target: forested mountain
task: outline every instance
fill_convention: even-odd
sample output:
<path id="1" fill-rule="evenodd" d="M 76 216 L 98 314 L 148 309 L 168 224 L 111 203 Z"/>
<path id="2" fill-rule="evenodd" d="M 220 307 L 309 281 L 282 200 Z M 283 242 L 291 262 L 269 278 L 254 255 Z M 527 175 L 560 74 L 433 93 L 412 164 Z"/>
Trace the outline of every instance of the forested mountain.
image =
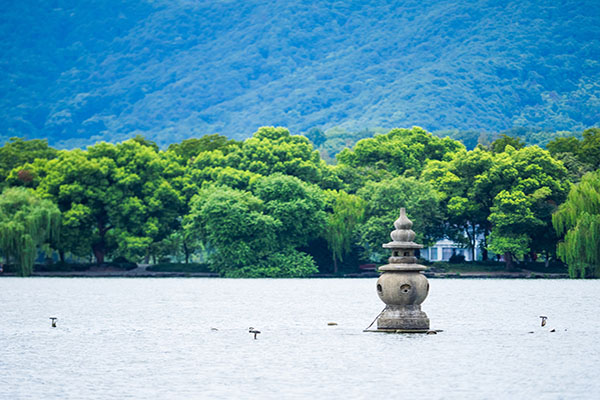
<path id="1" fill-rule="evenodd" d="M 185 0 L 24 0 L 4 3 L 0 21 L 0 136 L 46 137 L 52 145 L 72 147 L 100 140 L 117 141 L 140 133 L 162 145 L 191 137 L 215 132 L 237 139 L 248 137 L 262 125 L 287 126 L 293 133 L 306 133 L 315 126 L 325 130 L 336 126 L 351 131 L 419 125 L 430 131 L 451 129 L 499 132 L 519 125 L 552 131 L 578 131 L 600 124 L 600 3 L 596 0 L 481 0 L 465 2 L 446 0 L 365 1 Z"/>

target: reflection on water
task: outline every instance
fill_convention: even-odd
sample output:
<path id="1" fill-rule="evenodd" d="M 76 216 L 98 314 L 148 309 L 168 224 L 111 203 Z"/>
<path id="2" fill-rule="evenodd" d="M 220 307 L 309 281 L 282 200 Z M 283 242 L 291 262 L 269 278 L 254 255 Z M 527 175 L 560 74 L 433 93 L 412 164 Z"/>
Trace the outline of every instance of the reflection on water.
<path id="1" fill-rule="evenodd" d="M 362 332 L 383 307 L 375 292 L 375 279 L 343 280 L 105 279 L 0 278 L 0 399 L 221 398 L 371 398 L 419 396 L 423 398 L 595 398 L 600 391 L 597 369 L 600 361 L 600 281 L 534 280 L 430 280 L 431 291 L 423 306 L 431 321 L 432 328 L 445 330 L 437 335 L 399 335 Z M 251 326 L 263 331 L 255 341 L 247 328 Z M 549 316 L 547 327 L 540 327 L 540 314 Z M 57 328 L 51 328 L 50 316 L 58 316 Z"/>

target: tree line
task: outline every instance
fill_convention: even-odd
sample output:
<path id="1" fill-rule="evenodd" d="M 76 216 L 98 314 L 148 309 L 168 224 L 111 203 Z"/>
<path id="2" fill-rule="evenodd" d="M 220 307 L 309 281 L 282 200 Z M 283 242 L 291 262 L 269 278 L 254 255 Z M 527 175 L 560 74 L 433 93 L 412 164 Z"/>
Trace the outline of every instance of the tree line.
<path id="1" fill-rule="evenodd" d="M 509 269 L 515 261 L 559 258 L 567 263 L 572 277 L 600 276 L 600 128 L 587 129 L 581 138 L 555 138 L 543 149 L 504 135 L 487 146 L 480 145 L 469 151 L 459 141 L 438 137 L 418 127 L 397 129 L 362 140 L 337 154 L 335 164 L 327 164 L 306 137 L 292 134 L 285 128 L 264 127 L 242 142 L 219 135 L 208 135 L 171 144 L 165 151 L 141 136 L 116 144 L 101 142 L 85 149 L 59 150 L 49 147 L 46 141 L 13 138 L 0 149 L 0 249 L 7 263 L 17 264 L 22 275 L 30 275 L 37 250 L 57 253 L 60 259 L 93 257 L 98 264 L 120 257 L 136 262 L 165 259 L 202 260 L 214 271 L 226 277 L 304 277 L 319 271 L 335 273 L 356 263 L 381 262 L 388 256 L 380 246 L 387 241 L 400 207 L 406 207 L 419 241 L 427 245 L 447 236 L 474 253 L 479 244 L 485 261 L 493 253 L 503 255 Z"/>

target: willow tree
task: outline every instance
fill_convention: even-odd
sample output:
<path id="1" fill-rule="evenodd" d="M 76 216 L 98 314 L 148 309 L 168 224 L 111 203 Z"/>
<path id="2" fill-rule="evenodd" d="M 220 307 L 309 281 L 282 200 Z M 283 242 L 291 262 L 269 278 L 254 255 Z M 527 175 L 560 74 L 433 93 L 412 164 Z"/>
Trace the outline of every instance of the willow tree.
<path id="1" fill-rule="evenodd" d="M 46 242 L 57 238 L 60 225 L 60 213 L 56 205 L 48 200 L 43 200 L 34 195 L 31 191 L 23 188 L 7 188 L 0 196 L 0 247 L 8 263 L 14 257 L 20 276 L 29 276 L 33 271 L 33 266 L 38 247 Z"/>
<path id="2" fill-rule="evenodd" d="M 581 182 L 572 188 L 566 200 L 552 217 L 553 225 L 558 235 L 564 235 L 564 241 L 558 243 L 557 254 L 569 266 L 569 273 L 571 277 L 585 277 L 589 276 L 600 277 L 600 169 L 583 176 Z"/>
<path id="3" fill-rule="evenodd" d="M 327 218 L 324 236 L 327 242 L 329 250 L 331 251 L 334 264 L 334 273 L 338 273 L 338 261 L 341 262 L 351 249 L 352 239 L 356 231 L 357 226 L 361 223 L 364 217 L 366 204 L 364 200 L 357 196 L 349 194 L 343 191 L 329 191 L 328 193 L 333 198 L 332 211 Z"/>

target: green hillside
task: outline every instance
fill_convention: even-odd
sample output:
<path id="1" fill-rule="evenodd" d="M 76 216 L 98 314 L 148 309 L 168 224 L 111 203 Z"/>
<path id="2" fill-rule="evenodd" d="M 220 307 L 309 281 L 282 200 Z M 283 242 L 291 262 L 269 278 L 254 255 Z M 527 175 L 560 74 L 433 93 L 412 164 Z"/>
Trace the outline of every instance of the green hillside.
<path id="1" fill-rule="evenodd" d="M 4 8 L 0 20 L 0 136 L 46 137 L 55 146 L 72 147 L 100 140 L 117 141 L 140 133 L 162 145 L 209 133 L 220 133 L 236 139 L 246 138 L 263 125 L 285 126 L 295 133 L 306 133 L 315 126 L 325 130 L 334 127 L 354 132 L 418 125 L 430 131 L 447 130 L 500 132 L 520 125 L 546 131 L 578 131 L 600 124 L 600 4 L 597 0 L 533 1 L 496 0 L 464 2 L 446 1 L 353 1 L 319 2 L 297 0 L 281 1 L 190 1 L 184 0 L 128 1 L 22 0 Z"/>

